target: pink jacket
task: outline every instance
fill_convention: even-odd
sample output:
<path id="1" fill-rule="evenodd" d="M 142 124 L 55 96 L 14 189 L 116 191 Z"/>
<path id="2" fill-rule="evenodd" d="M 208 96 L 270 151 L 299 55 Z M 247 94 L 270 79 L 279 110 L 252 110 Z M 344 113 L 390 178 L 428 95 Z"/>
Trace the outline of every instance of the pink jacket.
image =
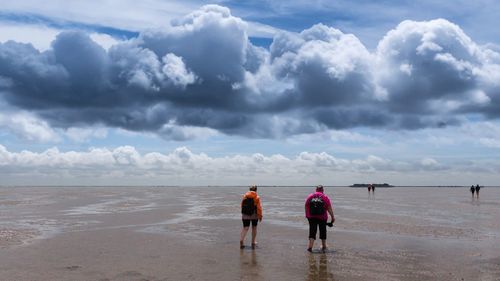
<path id="1" fill-rule="evenodd" d="M 305 202 L 306 218 L 316 218 L 327 221 L 328 219 L 328 209 L 331 205 L 333 211 L 333 205 L 332 207 L 331 202 L 328 196 L 321 192 L 317 192 L 310 194 L 307 198 Z M 311 199 L 316 196 L 322 196 L 324 203 L 324 208 L 325 206 L 324 213 L 321 215 L 311 215 L 310 213 L 309 204 Z"/>

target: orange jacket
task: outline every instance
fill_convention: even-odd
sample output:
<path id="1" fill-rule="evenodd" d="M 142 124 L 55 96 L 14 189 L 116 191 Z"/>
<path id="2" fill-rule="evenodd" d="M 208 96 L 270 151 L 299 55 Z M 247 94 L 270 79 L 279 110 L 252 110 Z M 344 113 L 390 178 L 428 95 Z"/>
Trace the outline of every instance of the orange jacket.
<path id="1" fill-rule="evenodd" d="M 254 201 L 255 206 L 256 204 L 257 209 L 257 213 L 258 219 L 262 219 L 262 208 L 260 198 L 255 191 L 247 191 L 243 196 L 242 202 L 241 203 L 241 207 L 243 204 L 243 200 L 247 198 L 252 198 Z"/>

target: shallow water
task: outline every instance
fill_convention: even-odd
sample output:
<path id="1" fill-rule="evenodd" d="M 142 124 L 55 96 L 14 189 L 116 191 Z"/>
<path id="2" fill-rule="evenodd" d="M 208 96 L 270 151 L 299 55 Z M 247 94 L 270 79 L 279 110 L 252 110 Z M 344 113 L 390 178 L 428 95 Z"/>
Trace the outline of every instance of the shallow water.
<path id="1" fill-rule="evenodd" d="M 378 188 L 373 195 L 363 188 L 327 187 L 325 193 L 331 198 L 337 220 L 334 227 L 328 229 L 331 251 L 326 254 L 308 254 L 305 250 L 308 226 L 304 217 L 304 200 L 313 188 L 299 187 L 259 187 L 265 218 L 258 228 L 259 249 L 239 251 L 237 246 L 241 227 L 240 200 L 247 187 L 27 187 L 22 188 L 0 188 L 0 274 L 11 280 L 255 280 L 459 280 L 500 280 L 500 188 L 482 188 L 480 198 L 472 198 L 467 188 L 434 188 L 430 187 Z M 34 264 L 28 271 L 22 265 L 27 262 Z"/>

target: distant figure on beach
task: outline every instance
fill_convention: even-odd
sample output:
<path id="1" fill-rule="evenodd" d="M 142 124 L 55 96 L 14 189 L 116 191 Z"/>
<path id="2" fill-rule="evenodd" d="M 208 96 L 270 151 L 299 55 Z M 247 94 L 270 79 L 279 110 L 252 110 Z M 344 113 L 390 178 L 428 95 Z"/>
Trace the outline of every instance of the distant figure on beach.
<path id="1" fill-rule="evenodd" d="M 474 198 L 475 189 L 474 185 L 471 185 L 470 190 L 471 194 L 472 192 L 472 197 Z"/>
<path id="2" fill-rule="evenodd" d="M 480 186 L 477 184 L 475 188 L 476 195 L 477 199 L 479 196 Z"/>
<path id="3" fill-rule="evenodd" d="M 245 249 L 244 241 L 247 233 L 249 229 L 250 224 L 252 224 L 252 239 L 251 246 L 254 250 L 256 247 L 257 226 L 259 221 L 262 221 L 262 208 L 260 198 L 257 194 L 257 187 L 258 186 L 254 185 L 249 188 L 249 191 L 244 194 L 241 204 L 241 208 L 243 227 L 241 231 L 240 240 L 240 249 Z"/>
<path id="4" fill-rule="evenodd" d="M 368 192 L 370 193 L 372 190 L 372 184 L 368 184 Z"/>
<path id="5" fill-rule="evenodd" d="M 309 223 L 309 242 L 307 250 L 312 253 L 318 227 L 320 232 L 319 237 L 322 241 L 322 245 L 321 249 L 324 253 L 327 249 L 326 241 L 327 237 L 327 232 L 326 228 L 328 219 L 328 212 L 330 215 L 331 221 L 327 226 L 332 226 L 335 221 L 332 204 L 328 196 L 324 194 L 324 187 L 321 185 L 317 185 L 315 193 L 311 193 L 307 198 L 305 202 L 305 213 Z"/>
<path id="6" fill-rule="evenodd" d="M 374 195 L 375 189 L 375 185 L 372 184 L 372 192 Z"/>

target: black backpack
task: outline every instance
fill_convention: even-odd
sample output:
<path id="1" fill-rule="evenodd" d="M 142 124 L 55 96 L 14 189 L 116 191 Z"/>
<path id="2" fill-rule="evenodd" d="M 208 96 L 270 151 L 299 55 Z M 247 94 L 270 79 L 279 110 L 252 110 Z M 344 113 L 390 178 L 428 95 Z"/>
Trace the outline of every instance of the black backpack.
<path id="1" fill-rule="evenodd" d="M 251 216 L 252 215 L 256 213 L 256 206 L 255 206 L 253 198 L 245 198 L 243 201 L 241 211 L 242 214 Z"/>
<path id="2" fill-rule="evenodd" d="M 325 211 L 325 207 L 324 209 L 325 204 L 323 200 L 322 196 L 316 196 L 312 198 L 311 197 L 309 204 L 310 215 L 323 215 Z"/>

